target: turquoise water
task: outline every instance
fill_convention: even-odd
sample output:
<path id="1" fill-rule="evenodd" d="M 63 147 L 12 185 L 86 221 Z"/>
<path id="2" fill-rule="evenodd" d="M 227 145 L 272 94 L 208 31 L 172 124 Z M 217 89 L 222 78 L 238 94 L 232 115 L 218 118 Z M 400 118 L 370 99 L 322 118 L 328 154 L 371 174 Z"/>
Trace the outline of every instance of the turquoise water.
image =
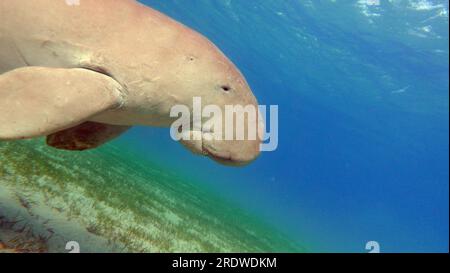
<path id="1" fill-rule="evenodd" d="M 197 179 L 248 210 L 263 217 L 314 251 L 364 252 L 366 242 L 374 240 L 380 243 L 383 252 L 448 251 L 449 216 L 449 126 L 448 2 L 440 0 L 380 0 L 380 5 L 368 0 L 353 1 L 325 0 L 318 1 L 242 0 L 142 1 L 204 34 L 213 41 L 233 60 L 246 76 L 261 104 L 279 104 L 280 147 L 274 152 L 264 154 L 257 162 L 243 169 L 232 169 L 218 165 L 205 158 L 195 157 L 170 139 L 167 129 L 136 128 L 118 142 L 133 144 L 140 154 L 172 168 L 173 172 Z"/>

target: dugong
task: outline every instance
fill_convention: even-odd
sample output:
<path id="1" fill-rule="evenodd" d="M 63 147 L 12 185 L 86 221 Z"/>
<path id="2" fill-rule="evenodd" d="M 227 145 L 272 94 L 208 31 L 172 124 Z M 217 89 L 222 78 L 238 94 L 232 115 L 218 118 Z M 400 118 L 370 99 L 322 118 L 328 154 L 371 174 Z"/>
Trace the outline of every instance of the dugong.
<path id="1" fill-rule="evenodd" d="M 13 140 L 46 136 L 48 145 L 61 149 L 80 150 L 95 148 L 120 135 L 134 125 L 145 126 L 170 127 L 174 120 L 169 113 L 174 105 L 187 105 L 192 112 L 194 97 L 200 97 L 204 105 L 214 104 L 223 109 L 227 105 L 258 106 L 257 101 L 244 77 L 231 61 L 207 38 L 161 13 L 133 0 L 0 0 L 0 140 Z M 256 139 L 226 140 L 205 138 L 211 131 L 191 128 L 188 134 L 200 136 L 196 139 L 182 140 L 183 144 L 194 153 L 207 156 L 221 163 L 232 165 L 244 165 L 254 160 L 260 153 L 260 134 Z M 261 131 L 260 123 L 257 130 Z"/>

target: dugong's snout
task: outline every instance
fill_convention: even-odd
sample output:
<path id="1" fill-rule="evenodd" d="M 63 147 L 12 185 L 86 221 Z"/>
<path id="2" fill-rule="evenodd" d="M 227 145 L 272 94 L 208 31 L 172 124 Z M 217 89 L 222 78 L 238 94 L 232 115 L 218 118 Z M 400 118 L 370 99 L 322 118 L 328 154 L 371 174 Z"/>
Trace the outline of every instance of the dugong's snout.
<path id="1" fill-rule="evenodd" d="M 204 133 L 192 131 L 191 130 L 190 135 L 200 134 L 202 138 L 201 140 L 181 140 L 182 144 L 191 151 L 196 154 L 207 156 L 215 161 L 224 165 L 235 166 L 244 166 L 254 161 L 260 154 L 260 141 L 254 140 L 253 141 L 247 140 L 216 140 L 207 138 Z"/>
<path id="2" fill-rule="evenodd" d="M 217 138 L 217 132 L 213 132 L 209 130 L 191 130 L 181 133 L 184 135 L 180 142 L 193 153 L 208 157 L 221 164 L 229 166 L 244 166 L 249 164 L 258 158 L 261 152 L 260 148 L 261 144 L 262 133 L 264 128 L 264 122 L 257 122 L 255 125 L 256 132 L 252 137 L 251 134 L 247 134 L 244 139 L 236 140 L 237 139 L 228 140 L 222 136 L 226 135 L 223 132 L 220 134 L 222 137 Z"/>
<path id="3" fill-rule="evenodd" d="M 226 165 L 233 166 L 244 166 L 254 161 L 260 154 L 260 145 L 259 141 L 246 141 L 242 140 L 232 141 L 228 141 L 204 141 L 203 150 L 207 156 L 219 163 Z"/>

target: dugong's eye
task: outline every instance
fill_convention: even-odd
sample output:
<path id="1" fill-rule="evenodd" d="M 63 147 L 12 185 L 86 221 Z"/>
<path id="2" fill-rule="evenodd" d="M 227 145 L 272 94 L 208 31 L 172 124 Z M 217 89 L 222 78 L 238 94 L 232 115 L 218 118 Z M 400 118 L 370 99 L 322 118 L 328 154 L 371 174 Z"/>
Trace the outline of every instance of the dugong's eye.
<path id="1" fill-rule="evenodd" d="M 227 92 L 231 91 L 231 87 L 228 85 L 222 85 L 221 88 L 222 91 Z"/>

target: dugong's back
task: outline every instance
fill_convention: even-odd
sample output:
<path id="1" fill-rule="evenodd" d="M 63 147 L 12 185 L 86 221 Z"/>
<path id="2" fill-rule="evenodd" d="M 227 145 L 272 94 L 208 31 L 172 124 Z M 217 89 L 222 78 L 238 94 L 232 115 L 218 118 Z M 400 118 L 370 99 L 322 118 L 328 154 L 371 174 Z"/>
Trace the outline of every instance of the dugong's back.
<path id="1" fill-rule="evenodd" d="M 66 0 L 1 0 L 0 5 L 0 17 L 2 22 L 0 26 L 0 73 L 25 66 L 70 67 L 81 67 L 101 63 L 106 66 L 108 62 L 121 63 L 121 59 L 127 61 L 124 63 L 133 63 L 133 57 L 141 54 L 149 54 L 149 36 L 170 40 L 174 29 L 183 29 L 184 27 L 165 16 L 132 0 L 80 0 L 76 1 Z M 134 52 L 125 52 L 127 48 L 131 48 Z M 160 41 L 153 41 L 156 47 Z M 133 45 L 126 47 L 127 42 Z"/>

